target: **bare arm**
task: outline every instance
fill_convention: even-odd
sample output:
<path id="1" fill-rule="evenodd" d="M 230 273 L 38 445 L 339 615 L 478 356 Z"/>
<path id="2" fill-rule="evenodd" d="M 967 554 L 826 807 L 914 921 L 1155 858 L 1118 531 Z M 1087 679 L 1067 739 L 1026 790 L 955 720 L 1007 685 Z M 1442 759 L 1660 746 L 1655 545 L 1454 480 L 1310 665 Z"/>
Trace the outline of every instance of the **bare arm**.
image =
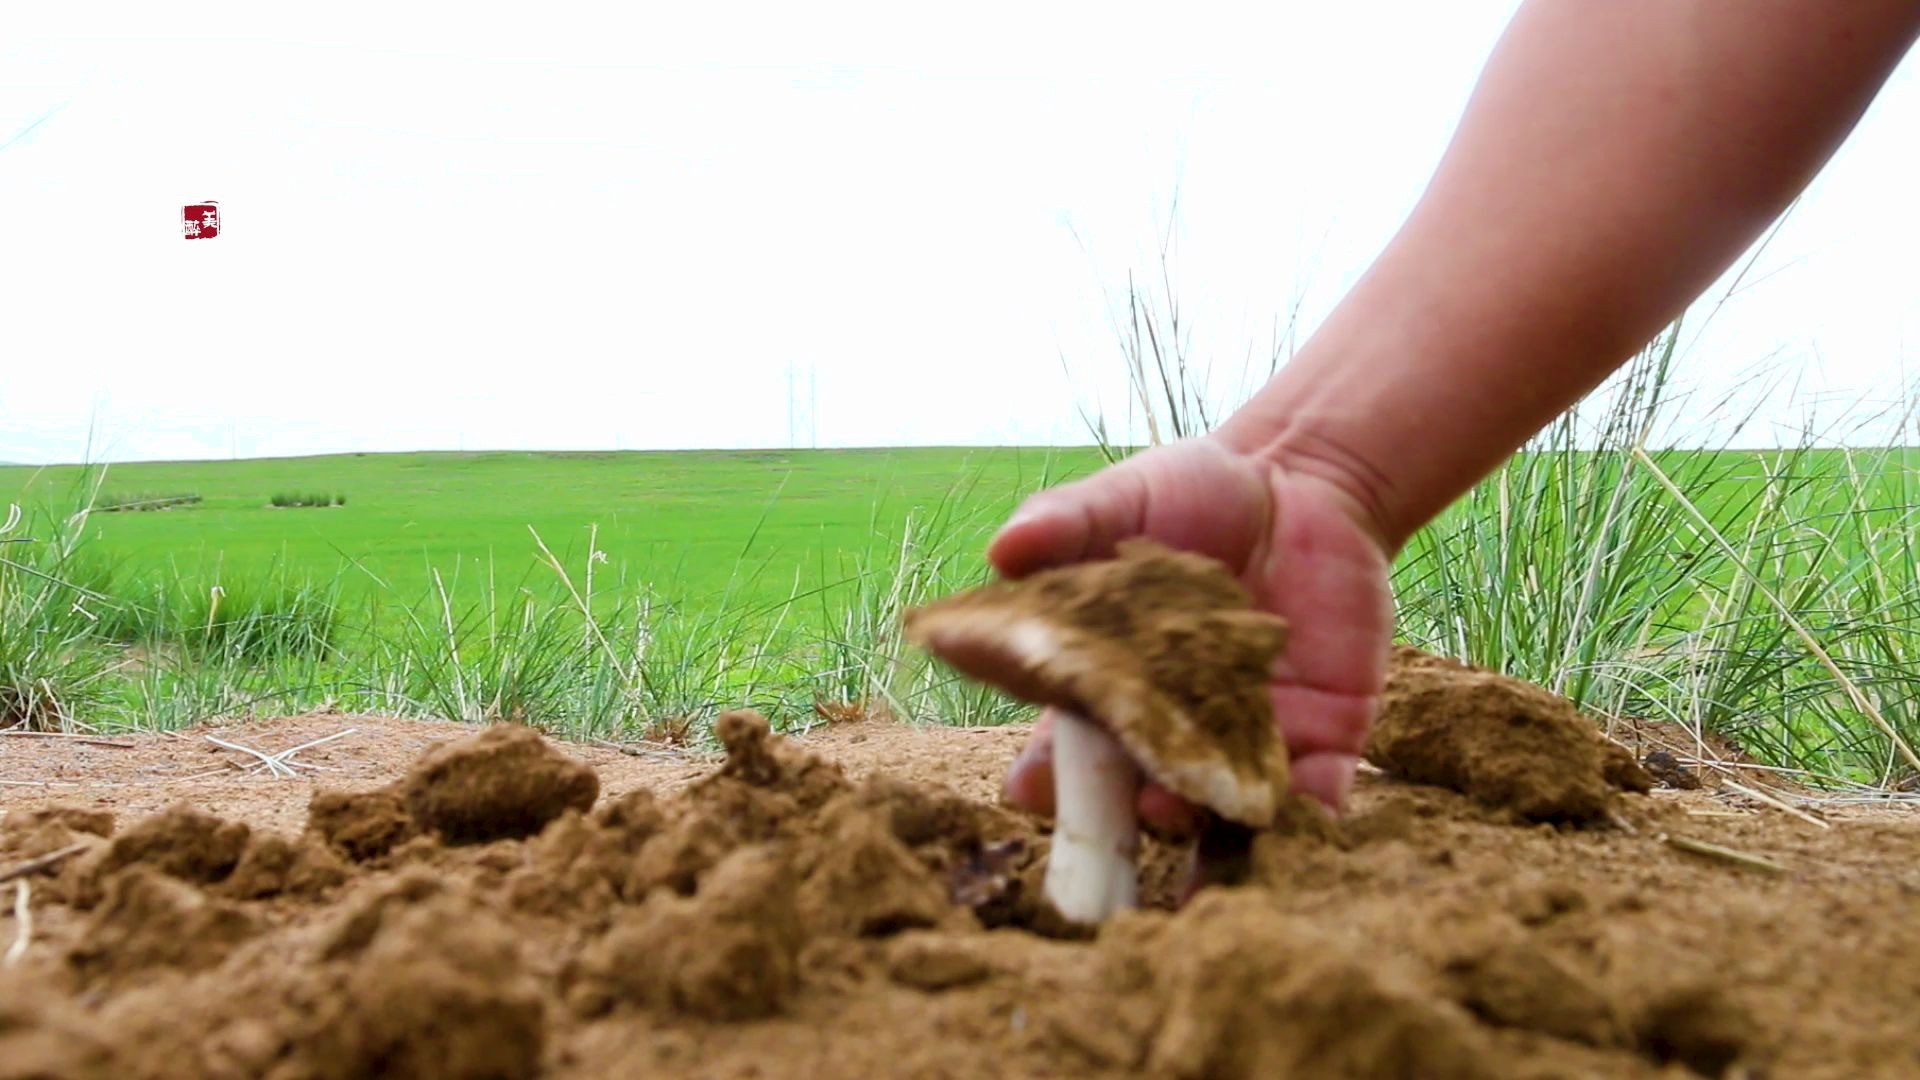
<path id="1" fill-rule="evenodd" d="M 1364 504 L 1391 551 L 1651 339 L 1739 256 L 1808 183 L 1849 133 L 1920 31 L 1920 2 L 1904 0 L 1528 0 L 1492 55 L 1451 146 L 1416 209 L 1383 254 L 1292 363 L 1220 430 L 1226 444 L 1335 481 Z"/>

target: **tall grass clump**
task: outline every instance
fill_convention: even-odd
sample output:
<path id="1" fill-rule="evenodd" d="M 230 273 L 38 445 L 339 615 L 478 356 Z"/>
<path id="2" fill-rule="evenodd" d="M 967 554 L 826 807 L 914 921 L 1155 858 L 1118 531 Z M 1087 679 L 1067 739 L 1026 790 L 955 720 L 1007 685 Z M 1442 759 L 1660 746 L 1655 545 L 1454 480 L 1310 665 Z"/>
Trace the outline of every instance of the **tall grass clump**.
<path id="1" fill-rule="evenodd" d="M 1903 450 L 1815 449 L 1811 440 L 1765 452 L 1647 448 L 1665 409 L 1677 327 L 1628 366 L 1592 418 L 1576 406 L 1413 540 L 1395 568 L 1400 634 L 1422 645 L 1540 682 L 1602 715 L 1666 720 L 1688 730 L 1702 753 L 1706 731 L 1725 736 L 1766 761 L 1842 782 L 1882 786 L 1920 774 L 1911 748 L 1920 732 L 1913 658 L 1920 587 L 1912 545 L 1911 467 Z"/>
<path id="2" fill-rule="evenodd" d="M 1392 569 L 1399 639 L 1543 684 L 1603 717 L 1665 720 L 1690 733 L 1697 751 L 1707 757 L 1706 732 L 1724 736 L 1765 762 L 1836 784 L 1881 787 L 1920 780 L 1920 671 L 1920 562 L 1916 562 L 1914 454 L 1906 449 L 1816 449 L 1813 438 L 1765 452 L 1656 445 L 1676 413 L 1672 387 L 1680 328 L 1677 323 L 1588 398 L 1560 417 L 1407 544 Z M 1144 295 L 1131 281 L 1120 350 L 1133 392 L 1127 431 L 1144 421 L 1149 445 L 1205 433 L 1231 409 L 1208 409 L 1202 368 L 1176 346 L 1176 304 Z M 1128 454 L 1102 420 L 1090 429 L 1114 461 Z M 1689 423 L 1744 419 L 1687 409 Z"/>
<path id="3" fill-rule="evenodd" d="M 1218 368 L 1210 359 L 1195 356 L 1191 322 L 1184 314 L 1174 282 L 1172 246 L 1174 237 L 1171 220 L 1161 243 L 1154 275 L 1144 280 L 1129 272 L 1124 301 L 1110 313 L 1109 322 L 1118 344 L 1118 359 L 1127 383 L 1122 412 L 1110 420 L 1104 411 L 1081 409 L 1080 417 L 1105 459 L 1113 464 L 1141 447 L 1132 441 L 1135 432 L 1144 425 L 1147 445 L 1160 445 L 1206 434 L 1271 377 L 1294 352 L 1299 324 L 1299 303 L 1274 324 L 1270 342 L 1261 355 L 1248 346 L 1234 388 L 1223 393 L 1216 388 Z"/>
<path id="4" fill-rule="evenodd" d="M 531 535 L 543 563 L 535 574 L 504 582 L 490 563 L 483 578 L 470 584 L 432 569 L 434 592 L 427 602 L 387 611 L 387 628 L 367 643 L 360 696 L 385 711 L 478 723 L 520 722 L 572 737 L 697 742 L 720 710 L 747 705 L 767 706 L 776 630 L 752 621 L 739 605 L 709 613 L 681 611 L 659 601 L 652 590 L 624 579 L 605 580 L 606 553 L 598 547 L 596 529 L 577 565 L 553 552 L 537 532 Z"/>
<path id="5" fill-rule="evenodd" d="M 433 574 L 435 594 L 423 610 L 402 610 L 397 627 L 382 636 L 372 670 L 377 673 L 375 691 L 386 710 L 472 723 L 512 722 L 564 727 L 572 717 L 579 727 L 601 727 L 590 714 L 581 725 L 576 702 L 585 642 L 566 609 L 528 588 L 504 588 L 489 579 L 477 604 L 458 606 L 459 581 L 450 583 L 437 571 Z"/>
<path id="6" fill-rule="evenodd" d="M 907 610 L 950 593 L 984 584 L 992 574 L 981 553 L 980 538 L 999 522 L 1000 504 L 978 498 L 977 475 L 945 493 L 934 506 L 909 512 L 896 532 L 880 527 L 881 505 L 874 508 L 873 542 L 860 552 L 840 553 L 836 585 L 818 593 L 817 648 L 810 655 L 815 700 L 831 716 L 835 707 L 911 720 L 930 720 L 967 727 L 1003 723 L 1031 711 L 992 688 L 958 676 L 903 640 L 901 619 Z M 1050 471 L 1043 471 L 1036 486 L 1049 486 Z"/>
<path id="7" fill-rule="evenodd" d="M 0 727 L 48 731 L 73 729 L 103 699 L 110 654 L 100 646 L 94 628 L 100 609 L 111 600 L 82 583 L 96 576 L 80 557 L 87 506 L 98 480 L 90 474 L 73 493 L 73 512 L 28 512 L 9 504 L 0 515 Z"/>
<path id="8" fill-rule="evenodd" d="M 344 506 L 346 502 L 345 496 L 337 494 L 280 492 L 270 496 L 269 505 L 278 508 L 325 508 L 335 506 Z"/>
<path id="9" fill-rule="evenodd" d="M 269 663 L 288 658 L 328 656 L 343 630 L 340 580 L 314 580 L 277 565 L 247 574 L 226 573 L 220 563 L 209 573 L 188 575 L 176 570 L 158 577 L 139 579 L 115 589 L 122 607 L 103 627 L 116 639 L 135 646 L 176 648 L 197 660 L 230 660 Z"/>
<path id="10" fill-rule="evenodd" d="M 202 501 L 202 496 L 196 493 L 181 493 L 165 494 L 116 492 L 99 494 L 93 503 L 92 510 L 97 513 L 158 511 L 179 508 L 196 504 Z"/>

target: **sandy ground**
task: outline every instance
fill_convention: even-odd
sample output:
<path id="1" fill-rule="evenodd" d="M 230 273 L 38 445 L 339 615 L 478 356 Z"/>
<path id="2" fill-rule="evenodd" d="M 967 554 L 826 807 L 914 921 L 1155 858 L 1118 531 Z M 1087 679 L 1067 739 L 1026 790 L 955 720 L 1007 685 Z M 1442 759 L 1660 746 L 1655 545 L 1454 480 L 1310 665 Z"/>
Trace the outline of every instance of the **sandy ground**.
<path id="1" fill-rule="evenodd" d="M 1623 749 L 1552 694 L 1496 675 L 1401 654 L 1349 814 L 1336 821 L 1294 804 L 1255 839 L 1237 878 L 1182 899 L 1191 847 L 1149 842 L 1141 861 L 1142 906 L 1092 931 L 1062 928 L 1041 897 L 1051 823 L 998 805 L 999 783 L 1026 730 L 955 730 L 859 719 L 780 738 L 748 712 L 722 717 L 723 756 L 562 743 L 526 730 L 322 715 L 108 740 L 0 737 L 0 1080 L 193 1077 L 298 1080 L 396 1075 L 436 1078 L 886 1076 L 944 1077 L 1843 1078 L 1920 1076 L 1920 819 L 1898 809 L 1847 808 L 1809 819 L 1725 790 L 1659 785 L 1642 770 L 1650 743 Z M 299 748 L 290 777 L 211 737 L 270 756 Z"/>
<path id="2" fill-rule="evenodd" d="M 304 826 L 308 800 L 316 787 L 367 788 L 396 779 L 428 747 L 471 734 L 472 728 L 450 723 L 328 713 L 194 728 L 158 735 L 102 736 L 99 740 L 0 735 L 0 810 L 57 801 L 107 810 L 131 819 L 154 813 L 180 799 L 214 814 L 244 820 L 261 829 L 296 832 Z M 1006 766 L 1025 738 L 1027 727 L 960 729 L 869 721 L 821 726 L 795 736 L 795 741 L 839 761 L 859 777 L 881 769 L 911 780 L 939 782 L 972 799 L 995 800 Z M 596 770 L 607 798 L 641 787 L 662 793 L 674 791 L 709 771 L 720 756 L 666 748 L 630 747 L 628 753 L 602 745 L 557 740 L 560 751 Z M 331 736 L 340 737 L 292 756 L 296 776 L 274 775 L 254 756 L 210 742 L 208 736 L 271 755 Z"/>

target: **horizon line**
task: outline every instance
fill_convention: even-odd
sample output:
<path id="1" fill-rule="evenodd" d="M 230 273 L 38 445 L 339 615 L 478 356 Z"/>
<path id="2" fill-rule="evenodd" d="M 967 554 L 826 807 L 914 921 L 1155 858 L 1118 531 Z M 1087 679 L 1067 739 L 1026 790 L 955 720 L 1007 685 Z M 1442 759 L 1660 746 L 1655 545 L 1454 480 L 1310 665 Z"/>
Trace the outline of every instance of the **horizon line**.
<path id="1" fill-rule="evenodd" d="M 1073 443 L 1023 444 L 1014 443 L 878 444 L 836 447 L 720 446 L 707 447 L 594 449 L 522 448 L 505 447 L 384 450 L 342 450 L 250 456 L 161 458 L 114 461 L 0 461 L 0 468 L 57 469 L 141 466 L 236 464 L 242 462 L 287 462 L 354 457 L 442 456 L 461 457 L 509 454 L 540 456 L 592 456 L 692 454 L 811 454 L 937 451 L 1101 451 L 1102 443 Z M 1785 453 L 1803 450 L 1839 451 L 1920 450 L 1920 442 L 1864 445 L 1803 446 L 1783 445 L 1754 446 L 1648 447 L 1649 452 L 1685 451 L 1695 452 Z M 1151 442 L 1137 445 L 1109 443 L 1110 448 L 1134 452 L 1152 448 Z M 1584 452 L 1598 452 L 1597 448 L 1579 447 Z M 1525 446 L 1509 457 L 1526 452 Z"/>

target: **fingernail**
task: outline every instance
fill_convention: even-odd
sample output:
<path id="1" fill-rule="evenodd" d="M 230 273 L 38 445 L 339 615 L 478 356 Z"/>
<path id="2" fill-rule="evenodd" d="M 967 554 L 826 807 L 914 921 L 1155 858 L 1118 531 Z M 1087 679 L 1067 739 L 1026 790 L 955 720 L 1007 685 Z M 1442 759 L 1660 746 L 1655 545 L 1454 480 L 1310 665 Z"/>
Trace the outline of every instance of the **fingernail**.
<path id="1" fill-rule="evenodd" d="M 1316 795 L 1332 814 L 1337 817 L 1343 815 L 1354 780 L 1354 771 L 1344 770 L 1333 777 L 1331 792 L 1317 792 Z"/>
<path id="2" fill-rule="evenodd" d="M 1023 509 L 1010 516 L 995 532 L 995 538 L 1003 537 L 1036 519 L 1040 516 L 1035 512 Z"/>
<path id="3" fill-rule="evenodd" d="M 1046 501 L 1039 497 L 1033 497 L 1022 503 L 1008 518 L 1003 526 L 1003 531 L 1033 522 L 1047 515 Z"/>

